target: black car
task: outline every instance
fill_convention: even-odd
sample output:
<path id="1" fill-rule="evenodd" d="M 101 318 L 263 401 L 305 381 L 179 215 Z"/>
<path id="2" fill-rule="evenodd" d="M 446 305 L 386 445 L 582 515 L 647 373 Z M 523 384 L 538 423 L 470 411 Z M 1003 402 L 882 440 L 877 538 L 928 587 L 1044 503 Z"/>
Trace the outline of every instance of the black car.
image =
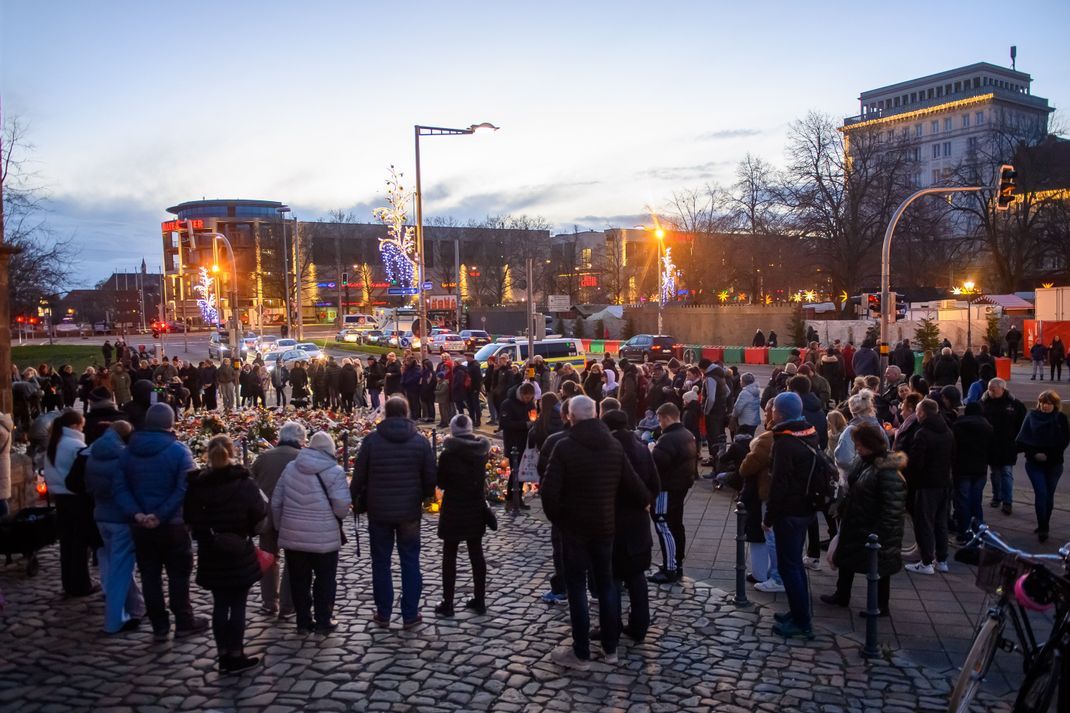
<path id="1" fill-rule="evenodd" d="M 662 360 L 667 361 L 674 356 L 673 351 L 675 340 L 672 336 L 662 335 L 639 334 L 634 336 L 622 344 L 619 353 L 619 358 L 627 358 L 631 361 L 640 362 Z"/>
<path id="2" fill-rule="evenodd" d="M 458 334 L 465 342 L 467 351 L 473 351 L 487 344 L 490 344 L 492 340 L 487 332 L 482 330 L 463 330 Z"/>

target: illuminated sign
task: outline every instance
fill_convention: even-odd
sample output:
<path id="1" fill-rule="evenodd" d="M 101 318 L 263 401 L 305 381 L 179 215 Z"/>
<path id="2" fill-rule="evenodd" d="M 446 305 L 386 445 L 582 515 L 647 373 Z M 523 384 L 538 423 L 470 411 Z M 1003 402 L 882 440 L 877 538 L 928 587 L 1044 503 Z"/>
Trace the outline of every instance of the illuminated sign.
<path id="1" fill-rule="evenodd" d="M 597 276 L 593 275 L 580 276 L 579 287 L 598 287 L 598 280 Z"/>
<path id="2" fill-rule="evenodd" d="M 161 231 L 166 232 L 179 231 L 187 228 L 187 223 L 192 223 L 193 229 L 204 229 L 204 222 L 200 219 L 194 219 L 190 221 L 182 220 L 174 220 L 166 221 L 161 223 Z"/>

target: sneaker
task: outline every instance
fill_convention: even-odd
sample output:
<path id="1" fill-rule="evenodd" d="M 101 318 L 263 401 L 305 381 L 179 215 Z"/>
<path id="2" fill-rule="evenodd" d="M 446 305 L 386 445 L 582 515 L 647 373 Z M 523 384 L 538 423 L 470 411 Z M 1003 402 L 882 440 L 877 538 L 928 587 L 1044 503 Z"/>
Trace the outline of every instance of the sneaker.
<path id="1" fill-rule="evenodd" d="M 153 638 L 154 642 L 159 643 L 166 642 L 170 636 L 170 627 L 157 628 L 154 628 L 153 633 Z"/>
<path id="2" fill-rule="evenodd" d="M 935 575 L 935 570 L 932 564 L 925 564 L 919 561 L 915 563 L 909 564 L 904 567 L 907 571 L 918 574 L 929 575 Z"/>
<path id="3" fill-rule="evenodd" d="M 784 585 L 781 583 L 777 583 L 775 580 L 769 579 L 763 582 L 760 582 L 754 585 L 755 590 L 766 593 L 777 593 L 786 591 Z"/>
<path id="4" fill-rule="evenodd" d="M 648 578 L 649 582 L 657 584 L 670 584 L 679 581 L 681 577 L 680 570 L 668 571 L 664 569 L 658 569 L 660 570 Z"/>
<path id="5" fill-rule="evenodd" d="M 226 659 L 222 659 L 220 663 L 221 673 L 234 675 L 242 673 L 251 669 L 260 664 L 260 657 L 250 657 L 242 656 L 240 657 L 230 657 Z"/>
<path id="6" fill-rule="evenodd" d="M 338 626 L 337 622 L 333 620 L 326 621 L 328 622 L 314 624 L 314 632 L 321 634 L 331 634 Z"/>
<path id="7" fill-rule="evenodd" d="M 422 615 L 418 614 L 412 619 L 410 619 L 403 622 L 403 629 L 408 630 L 415 628 L 423 624 L 423 620 Z"/>
<path id="8" fill-rule="evenodd" d="M 994 508 L 998 508 L 1001 504 L 1001 501 L 997 498 L 993 498 L 990 502 L 990 507 Z"/>
<path id="9" fill-rule="evenodd" d="M 590 661 L 578 658 L 571 646 L 555 648 L 551 654 L 551 660 L 558 665 L 563 667 L 581 671 L 587 671 L 590 667 Z"/>
<path id="10" fill-rule="evenodd" d="M 821 569 L 819 557 L 815 557 L 803 556 L 803 562 L 804 566 L 808 569 L 816 571 Z"/>
<path id="11" fill-rule="evenodd" d="M 372 617 L 372 622 L 380 628 L 388 628 L 390 625 L 390 621 L 389 617 L 381 618 L 377 611 Z"/>
<path id="12" fill-rule="evenodd" d="M 782 612 L 774 613 L 773 617 L 776 623 L 781 624 L 790 622 L 794 621 L 791 612 Z"/>
<path id="13" fill-rule="evenodd" d="M 625 625 L 621 631 L 622 634 L 637 644 L 641 644 L 645 639 L 645 633 L 641 634 L 633 629 L 629 626 Z"/>
<path id="14" fill-rule="evenodd" d="M 208 619 L 203 617 L 194 617 L 188 626 L 184 627 L 176 627 L 175 634 L 176 639 L 188 637 L 202 632 L 206 630 L 210 627 L 210 623 Z"/>
<path id="15" fill-rule="evenodd" d="M 1013 509 L 1011 503 L 1003 503 L 1002 508 L 1002 513 L 1005 515 L 1011 515 Z"/>
<path id="16" fill-rule="evenodd" d="M 296 627 L 296 633 L 300 636 L 305 636 L 310 635 L 314 632 L 313 625 L 309 623 L 310 624 L 298 624 Z"/>
<path id="17" fill-rule="evenodd" d="M 605 653 L 603 659 L 605 663 L 611 665 L 615 665 L 619 663 L 618 653 L 615 650 L 610 652 Z"/>
<path id="18" fill-rule="evenodd" d="M 804 629 L 798 626 L 792 621 L 791 622 L 777 623 L 772 627 L 773 633 L 788 638 L 796 638 L 804 640 L 812 640 L 814 636 L 812 629 L 808 628 Z"/>
<path id="19" fill-rule="evenodd" d="M 555 604 L 567 604 L 568 598 L 566 593 L 557 594 L 550 590 L 541 596 L 541 602 L 552 605 Z"/>
<path id="20" fill-rule="evenodd" d="M 877 618 L 886 618 L 890 617 L 890 612 L 887 610 L 878 610 Z M 857 615 L 862 618 L 869 618 L 870 614 L 869 614 L 868 610 L 860 610 Z"/>
<path id="21" fill-rule="evenodd" d="M 951 570 L 947 561 L 937 561 L 934 566 L 936 572 L 947 573 Z"/>
<path id="22" fill-rule="evenodd" d="M 270 606 L 265 605 L 260 608 L 260 613 L 269 616 L 279 616 L 280 614 L 278 605 L 274 605 Z"/>

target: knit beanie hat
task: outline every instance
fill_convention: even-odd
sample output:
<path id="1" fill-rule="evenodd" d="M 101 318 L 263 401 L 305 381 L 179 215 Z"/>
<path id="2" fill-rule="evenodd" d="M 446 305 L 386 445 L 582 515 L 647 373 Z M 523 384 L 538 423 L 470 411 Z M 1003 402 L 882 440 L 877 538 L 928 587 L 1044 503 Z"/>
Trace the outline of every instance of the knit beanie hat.
<path id="1" fill-rule="evenodd" d="M 144 427 L 147 429 L 163 431 L 169 431 L 173 430 L 175 418 L 174 410 L 168 405 L 163 403 L 158 403 L 152 405 L 147 411 L 144 420 Z"/>
<path id="2" fill-rule="evenodd" d="M 451 434 L 456 437 L 473 434 L 472 423 L 468 416 L 459 413 L 452 418 L 449 425 Z"/>
<path id="3" fill-rule="evenodd" d="M 313 435 L 309 442 L 308 447 L 320 451 L 333 458 L 336 454 L 336 449 L 334 441 L 328 433 L 320 431 Z"/>
<path id="4" fill-rule="evenodd" d="M 791 392 L 785 392 L 776 396 L 774 400 L 774 409 L 782 416 L 785 421 L 797 420 L 801 418 L 803 413 L 803 406 L 802 401 L 798 394 Z"/>
<path id="5" fill-rule="evenodd" d="M 99 386 L 90 391 L 88 395 L 88 402 L 93 403 L 110 401 L 114 398 L 111 392 L 107 387 Z"/>

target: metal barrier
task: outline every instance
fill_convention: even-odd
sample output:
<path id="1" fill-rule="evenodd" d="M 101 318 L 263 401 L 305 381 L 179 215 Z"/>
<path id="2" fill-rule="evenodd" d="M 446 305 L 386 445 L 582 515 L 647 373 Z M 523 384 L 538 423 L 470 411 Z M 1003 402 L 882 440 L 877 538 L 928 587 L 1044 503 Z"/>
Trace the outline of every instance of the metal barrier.
<path id="1" fill-rule="evenodd" d="M 865 546 L 868 552 L 867 581 L 867 597 L 865 645 L 862 651 L 863 658 L 875 658 L 881 656 L 877 643 L 877 627 L 879 611 L 878 594 L 878 589 L 880 577 L 878 569 L 878 558 L 881 547 L 878 536 L 871 533 Z"/>
<path id="2" fill-rule="evenodd" d="M 730 600 L 738 607 L 747 607 L 752 605 L 747 596 L 746 567 L 746 542 L 745 523 L 747 512 L 741 500 L 737 500 L 735 510 L 737 518 L 736 549 L 736 595 Z"/>

